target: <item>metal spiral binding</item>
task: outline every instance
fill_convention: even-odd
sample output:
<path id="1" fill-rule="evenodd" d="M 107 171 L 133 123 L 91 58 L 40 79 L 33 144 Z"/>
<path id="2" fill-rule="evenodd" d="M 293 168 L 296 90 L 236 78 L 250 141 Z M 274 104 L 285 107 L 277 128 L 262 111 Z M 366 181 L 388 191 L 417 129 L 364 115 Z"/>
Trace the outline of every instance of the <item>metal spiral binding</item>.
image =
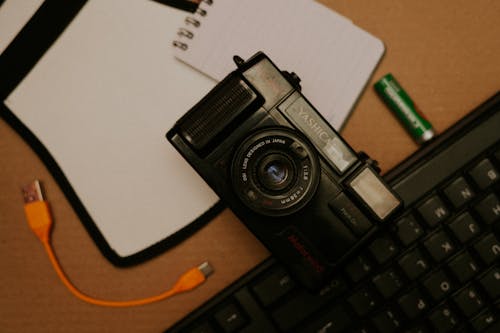
<path id="1" fill-rule="evenodd" d="M 177 33 L 177 35 L 181 38 L 194 39 L 194 33 L 190 30 L 184 27 L 180 27 Z M 196 28 L 200 27 L 201 23 L 197 18 L 191 16 L 185 17 L 185 26 L 192 26 Z M 176 47 L 182 50 L 187 50 L 189 45 L 181 40 L 174 40 L 172 44 Z M 195 13 L 201 17 L 207 16 L 207 10 L 202 8 L 198 7 Z M 209 5 L 213 5 L 213 0 L 202 0 L 202 3 Z"/>
<path id="2" fill-rule="evenodd" d="M 177 34 L 182 37 L 186 37 L 187 38 L 192 39 L 194 35 L 190 30 L 184 28 L 180 28 Z"/>
<path id="3" fill-rule="evenodd" d="M 192 17 L 186 17 L 185 20 L 186 25 L 191 25 L 195 27 L 199 27 L 200 25 L 200 21 Z"/>
<path id="4" fill-rule="evenodd" d="M 204 17 L 205 15 L 206 17 L 207 11 L 205 9 L 199 8 L 198 8 L 196 12 L 199 15 Z"/>
<path id="5" fill-rule="evenodd" d="M 186 50 L 188 49 L 188 45 L 185 43 L 177 41 L 173 41 L 173 46 L 178 48 L 182 50 Z"/>

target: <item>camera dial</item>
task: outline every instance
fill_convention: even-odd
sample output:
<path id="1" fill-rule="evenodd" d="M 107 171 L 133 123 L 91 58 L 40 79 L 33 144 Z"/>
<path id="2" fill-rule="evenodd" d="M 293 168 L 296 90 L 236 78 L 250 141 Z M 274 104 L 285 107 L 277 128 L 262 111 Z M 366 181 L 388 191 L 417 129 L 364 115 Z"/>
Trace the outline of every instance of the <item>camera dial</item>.
<path id="1" fill-rule="evenodd" d="M 260 130 L 249 135 L 236 150 L 232 163 L 232 179 L 233 189 L 244 204 L 259 214 L 271 216 L 282 216 L 291 214 L 303 207 L 313 196 L 319 182 L 320 172 L 318 159 L 314 149 L 307 139 L 301 134 L 291 129 L 283 127 L 274 127 Z"/>

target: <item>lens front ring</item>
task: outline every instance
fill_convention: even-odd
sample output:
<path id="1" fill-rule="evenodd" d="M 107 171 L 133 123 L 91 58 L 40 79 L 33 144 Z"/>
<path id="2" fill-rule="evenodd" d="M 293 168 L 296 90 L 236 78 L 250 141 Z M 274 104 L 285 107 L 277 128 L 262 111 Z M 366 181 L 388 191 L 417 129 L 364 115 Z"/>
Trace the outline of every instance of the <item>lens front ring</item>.
<path id="1" fill-rule="evenodd" d="M 309 141 L 301 134 L 286 127 L 274 127 L 260 130 L 248 136 L 238 148 L 233 158 L 231 169 L 231 174 L 233 189 L 244 204 L 256 212 L 264 215 L 277 216 L 288 215 L 303 207 L 312 197 L 319 182 L 320 169 L 316 153 Z"/>

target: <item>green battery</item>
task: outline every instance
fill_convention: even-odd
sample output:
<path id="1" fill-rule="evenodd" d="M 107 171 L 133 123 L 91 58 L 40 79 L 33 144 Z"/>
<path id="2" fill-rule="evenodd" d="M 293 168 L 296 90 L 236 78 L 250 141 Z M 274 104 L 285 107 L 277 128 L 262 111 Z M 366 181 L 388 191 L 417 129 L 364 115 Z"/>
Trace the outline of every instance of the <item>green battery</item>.
<path id="1" fill-rule="evenodd" d="M 412 100 L 395 79 L 392 74 L 388 73 L 373 85 L 379 95 L 394 113 L 416 142 L 420 144 L 424 143 L 430 140 L 434 137 L 435 133 L 430 123 L 420 112 L 420 111 Z"/>

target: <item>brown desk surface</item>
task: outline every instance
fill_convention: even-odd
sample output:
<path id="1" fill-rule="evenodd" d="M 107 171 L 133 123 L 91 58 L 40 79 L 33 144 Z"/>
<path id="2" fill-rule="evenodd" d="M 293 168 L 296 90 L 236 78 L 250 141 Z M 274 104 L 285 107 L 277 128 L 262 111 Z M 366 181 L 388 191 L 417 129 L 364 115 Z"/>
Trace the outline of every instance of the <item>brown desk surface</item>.
<path id="1" fill-rule="evenodd" d="M 267 252 L 229 211 L 225 211 L 201 231 L 172 250 L 140 266 L 124 269 L 114 267 L 100 254 L 47 170 L 27 145 L 4 121 L 0 121 L 0 332 L 51 332 L 84 331 L 115 332 L 122 331 L 159 332 L 170 326 L 268 256 Z M 322 2 L 351 19 L 358 25 L 382 39 L 386 46 L 386 53 L 342 133 L 354 148 L 365 151 L 380 162 L 383 171 L 388 170 L 417 148 L 372 90 L 373 82 L 388 72 L 392 72 L 419 105 L 438 131 L 442 131 L 500 88 L 500 26 L 497 21 L 500 14 L 500 1 L 396 1 L 330 0 Z M 50 200 L 56 225 L 53 234 L 53 245 L 64 269 L 78 288 L 88 294 L 108 299 L 127 299 L 154 295 L 169 287 L 181 272 L 208 259 L 216 269 L 216 273 L 202 286 L 196 290 L 155 304 L 135 308 L 119 309 L 98 307 L 84 303 L 72 296 L 57 278 L 41 245 L 25 224 L 20 187 L 36 177 L 44 182 L 47 196 Z"/>

